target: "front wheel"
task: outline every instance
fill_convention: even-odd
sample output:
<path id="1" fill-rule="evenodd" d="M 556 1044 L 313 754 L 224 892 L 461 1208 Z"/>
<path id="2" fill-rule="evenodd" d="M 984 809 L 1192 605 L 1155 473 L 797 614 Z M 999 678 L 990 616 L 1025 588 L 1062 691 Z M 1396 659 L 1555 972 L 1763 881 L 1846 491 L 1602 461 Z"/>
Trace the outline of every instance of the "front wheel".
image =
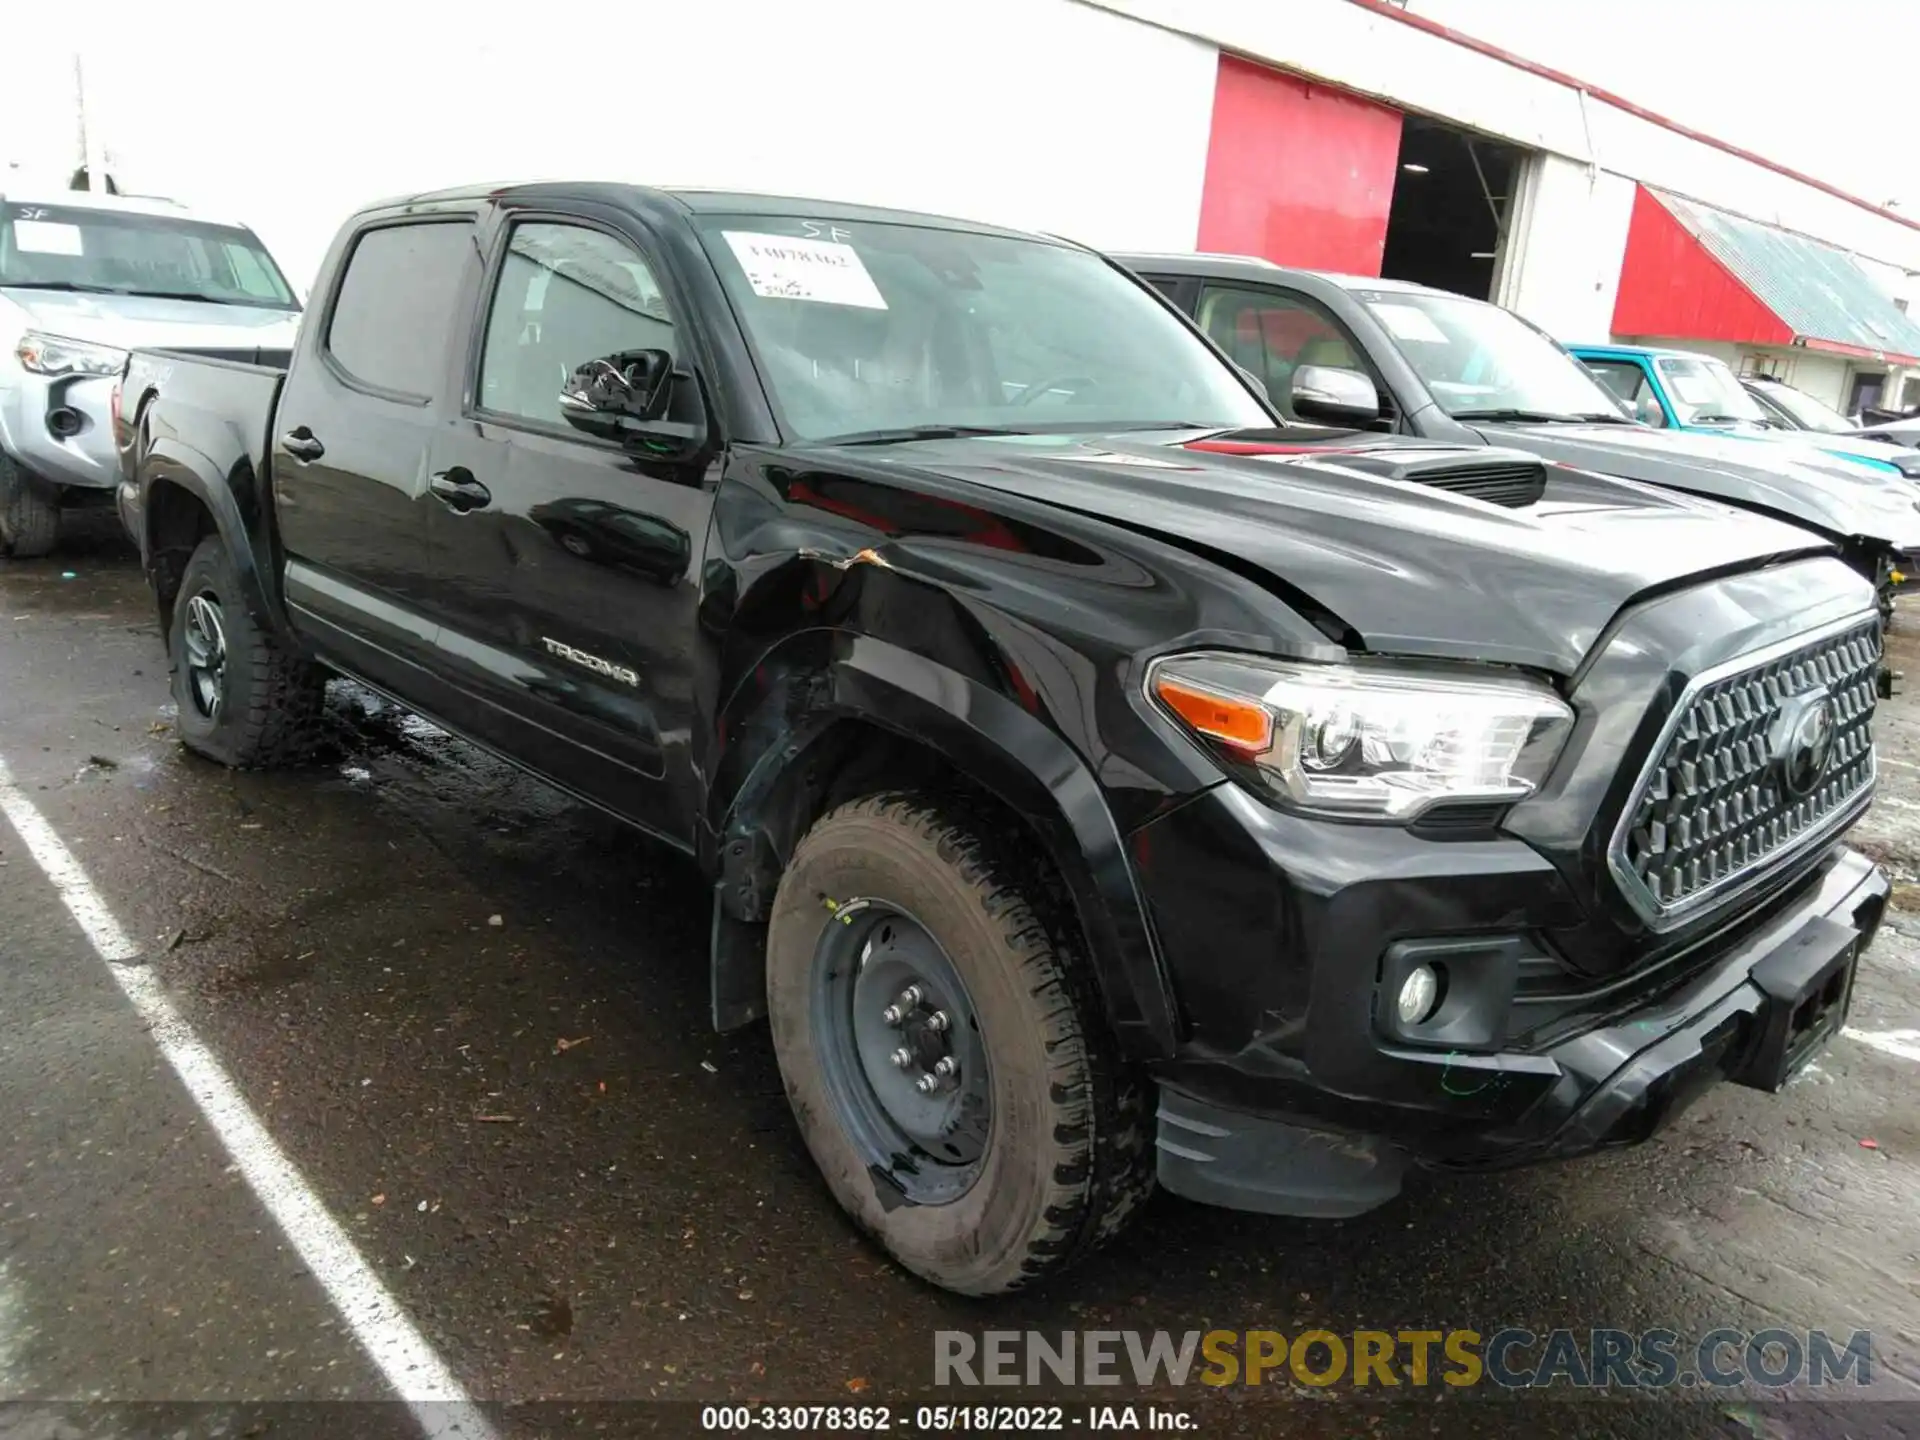
<path id="1" fill-rule="evenodd" d="M 173 695 L 178 709 L 178 734 L 188 749 L 232 768 L 268 767 L 297 760 L 310 751 L 316 738 L 323 691 L 322 676 L 315 666 L 296 655 L 259 623 L 247 606 L 225 543 L 216 535 L 202 540 L 186 564 L 172 611 L 169 640 Z"/>
<path id="2" fill-rule="evenodd" d="M 976 1296 L 1010 1291 L 1060 1270 L 1117 1232 L 1152 1188 L 1152 1154 L 1143 1084 L 1118 1056 L 1082 959 L 1043 919 L 1045 901 L 992 819 L 963 819 L 928 798 L 890 793 L 850 802 L 820 820 L 802 840 L 779 886 L 770 926 L 767 983 L 773 1041 L 790 1102 L 813 1158 L 841 1206 L 906 1268 L 945 1288 Z"/>
<path id="3" fill-rule="evenodd" d="M 59 526 L 58 495 L 33 481 L 7 456 L 0 454 L 0 553 L 22 559 L 42 557 L 52 552 L 57 542 Z"/>

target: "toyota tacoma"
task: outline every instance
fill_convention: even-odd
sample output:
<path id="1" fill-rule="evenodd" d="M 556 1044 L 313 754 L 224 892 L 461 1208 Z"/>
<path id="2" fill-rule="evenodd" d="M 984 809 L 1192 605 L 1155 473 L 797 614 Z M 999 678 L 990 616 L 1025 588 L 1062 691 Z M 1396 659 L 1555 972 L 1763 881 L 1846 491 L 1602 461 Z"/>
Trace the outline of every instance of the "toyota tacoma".
<path id="1" fill-rule="evenodd" d="M 1177 309 L 1104 256 L 1055 239 L 921 215 L 778 198 L 556 183 L 416 195 L 353 215 L 331 249 L 287 369 L 152 351 L 131 356 L 118 407 L 126 502 L 157 599 L 185 746 L 232 767 L 295 761 L 314 741 L 327 674 L 347 675 L 687 853 L 712 885 L 711 994 L 716 1027 L 766 1020 L 795 1119 L 833 1197 L 904 1266 L 951 1290 L 992 1295 L 1050 1275 L 1116 1233 L 1155 1183 L 1195 1200 L 1277 1214 L 1352 1216 L 1392 1200 L 1409 1165 L 1484 1170 L 1641 1140 L 1715 1080 L 1777 1091 L 1838 1029 L 1889 886 L 1841 837 L 1870 801 L 1880 624 L 1872 585 L 1820 534 L 1505 450 L 1292 424 Z"/>

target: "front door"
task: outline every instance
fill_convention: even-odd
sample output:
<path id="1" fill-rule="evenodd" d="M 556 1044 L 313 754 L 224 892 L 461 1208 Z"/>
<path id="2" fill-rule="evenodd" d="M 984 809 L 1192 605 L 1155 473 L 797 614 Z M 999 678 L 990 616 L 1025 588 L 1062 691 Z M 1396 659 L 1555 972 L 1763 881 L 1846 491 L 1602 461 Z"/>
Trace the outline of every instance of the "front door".
<path id="1" fill-rule="evenodd" d="M 712 497 L 701 476 L 645 460 L 569 426 L 558 404 L 563 382 L 581 363 L 626 351 L 657 348 L 685 358 L 689 346 L 658 280 L 661 271 L 624 237 L 577 218 L 509 216 L 497 235 L 487 308 L 464 413 L 434 451 L 430 523 L 440 575 L 442 665 L 461 680 L 473 703 L 459 723 L 536 764 L 558 782 L 676 841 L 691 841 L 687 817 L 697 813 L 690 748 L 694 709 L 692 664 L 699 568 Z"/>
<path id="2" fill-rule="evenodd" d="M 427 476 L 429 452 L 451 406 L 448 391 L 450 337 L 466 333 L 458 301 L 478 280 L 471 217 L 370 227 L 353 240 L 333 293 L 303 325 L 302 347 L 277 408 L 271 461 L 278 526 L 287 557 L 285 595 L 335 660 L 376 683 L 414 693 L 419 666 L 431 659 L 435 626 L 428 617 L 433 566 L 429 555 Z"/>

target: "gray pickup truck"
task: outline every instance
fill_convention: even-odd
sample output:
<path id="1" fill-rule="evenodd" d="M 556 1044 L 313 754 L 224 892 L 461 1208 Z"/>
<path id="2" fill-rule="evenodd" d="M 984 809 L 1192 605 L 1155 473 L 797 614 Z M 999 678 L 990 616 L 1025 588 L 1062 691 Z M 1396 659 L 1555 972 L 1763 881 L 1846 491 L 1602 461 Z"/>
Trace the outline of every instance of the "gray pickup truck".
<path id="1" fill-rule="evenodd" d="M 111 396 L 130 349 L 145 346 L 249 362 L 286 363 L 301 306 L 261 241 L 243 227 L 200 220 L 169 201 L 65 192 L 45 199 L 0 194 L 0 554 L 34 558 L 55 549 L 62 508 L 111 501 L 120 478 L 112 431 Z"/>
<path id="2" fill-rule="evenodd" d="M 1265 386 L 1277 408 L 1298 421 L 1398 433 L 1450 444 L 1510 446 L 1580 469 L 1673 489 L 1808 528 L 1840 546 L 1852 566 L 1877 586 L 1883 617 L 1889 617 L 1894 594 L 1920 587 L 1920 490 L 1911 481 L 1839 460 L 1762 455 L 1741 439 L 1657 430 L 1628 418 L 1608 392 L 1557 342 L 1511 311 L 1455 294 L 1392 280 L 1287 269 L 1247 256 L 1139 255 L 1117 257 L 1187 312 L 1229 356 Z"/>

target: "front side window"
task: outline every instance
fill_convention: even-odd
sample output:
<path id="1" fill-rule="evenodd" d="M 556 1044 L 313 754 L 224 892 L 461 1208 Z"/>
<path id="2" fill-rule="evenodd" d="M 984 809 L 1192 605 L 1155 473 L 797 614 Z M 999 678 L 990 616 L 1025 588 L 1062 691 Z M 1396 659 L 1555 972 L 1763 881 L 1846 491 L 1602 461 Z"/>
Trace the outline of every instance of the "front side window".
<path id="1" fill-rule="evenodd" d="M 293 292 L 260 242 L 248 230 L 167 216 L 67 206 L 0 204 L 0 286 L 144 296 L 297 311 Z"/>
<path id="2" fill-rule="evenodd" d="M 368 229 L 354 242 L 333 306 L 325 345 L 330 356 L 352 381 L 422 401 L 438 397 L 462 277 L 473 253 L 473 229 L 468 222 L 423 222 Z"/>
<path id="3" fill-rule="evenodd" d="M 1766 387 L 1762 393 L 1762 403 L 1771 405 L 1781 411 L 1800 428 L 1822 433 L 1835 434 L 1848 433 L 1856 429 L 1843 415 L 1804 392 L 1784 384 L 1774 384 Z"/>
<path id="4" fill-rule="evenodd" d="M 565 423 L 558 396 L 575 369 L 591 361 L 642 348 L 674 352 L 674 328 L 654 272 L 630 245 L 603 232 L 567 223 L 527 222 L 513 228 L 489 309 L 477 394 L 482 410 L 558 427 Z"/>
<path id="5" fill-rule="evenodd" d="M 1270 425 L 1273 419 L 1245 383 L 1145 287 L 1090 252 L 1042 240 L 925 225 L 770 216 L 710 215 L 699 220 L 703 240 L 747 334 L 786 429 L 802 440 L 846 439 L 924 429 L 957 428 L 1035 433 L 1166 427 L 1223 429 Z"/>
<path id="6" fill-rule="evenodd" d="M 1332 316 L 1304 298 L 1271 291 L 1209 287 L 1201 306 L 1201 323 L 1211 339 L 1235 361 L 1261 379 L 1275 405 L 1291 419 L 1300 420 L 1291 407 L 1292 374 L 1303 366 L 1324 366 L 1370 373 L 1358 350 Z"/>
<path id="7" fill-rule="evenodd" d="M 1627 412 L 1647 424 L 1664 427 L 1668 421 L 1652 386 L 1651 378 L 1642 365 L 1630 360 L 1587 359 L 1582 362 L 1599 380 L 1603 386 L 1623 404 Z"/>
<path id="8" fill-rule="evenodd" d="M 1766 426 L 1769 422 L 1767 414 L 1747 392 L 1726 364 L 1710 357 L 1661 357 L 1656 360 L 1667 395 L 1682 425 Z"/>
<path id="9" fill-rule="evenodd" d="M 1459 296 L 1411 290 L 1354 290 L 1354 294 L 1380 324 L 1444 411 L 1460 420 L 1565 421 L 1624 421 L 1616 403 L 1589 371 L 1546 336 L 1510 312 L 1493 305 Z"/>

